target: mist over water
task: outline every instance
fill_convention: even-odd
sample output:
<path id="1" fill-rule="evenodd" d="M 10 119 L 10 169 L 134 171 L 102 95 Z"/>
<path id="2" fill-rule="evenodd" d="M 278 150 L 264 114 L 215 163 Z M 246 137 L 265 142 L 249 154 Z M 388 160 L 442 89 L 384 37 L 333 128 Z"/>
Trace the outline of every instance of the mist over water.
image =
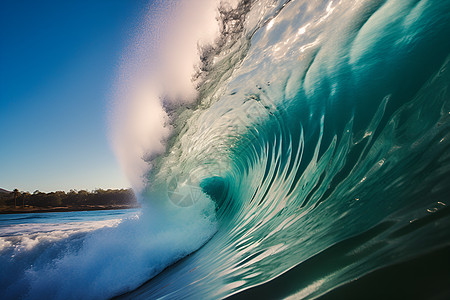
<path id="1" fill-rule="evenodd" d="M 3 278 L 0 287 L 8 298 L 96 299 L 117 296 L 134 299 L 166 298 L 175 299 L 261 298 L 374 297 L 435 297 L 449 294 L 445 255 L 450 243 L 448 202 L 450 169 L 449 119 L 450 1 L 383 0 L 377 1 L 163 1 L 152 4 L 134 43 L 124 54 L 111 121 L 111 140 L 124 171 L 139 193 L 143 211 L 130 218 L 87 223 L 61 235 L 51 225 L 45 234 L 29 243 L 26 236 L 2 237 L 0 266 L 8 269 L 12 276 Z M 412 276 L 410 271 L 418 268 L 424 271 Z M 428 285 L 431 281 L 437 283 L 431 290 Z"/>
<path id="2" fill-rule="evenodd" d="M 113 115 L 110 121 L 112 129 L 111 135 L 114 148 L 125 172 L 131 181 L 134 188 L 141 191 L 147 182 L 145 177 L 152 166 L 151 160 L 165 152 L 167 143 L 172 131 L 172 119 L 167 107 L 180 106 L 184 104 L 191 104 L 196 100 L 198 93 L 194 76 L 200 71 L 201 60 L 200 56 L 203 47 L 214 45 L 219 36 L 219 23 L 216 19 L 218 13 L 217 8 L 220 1 L 193 0 L 195 1 L 160 1 L 151 5 L 141 29 L 136 38 L 135 44 L 125 53 L 121 68 L 119 86 Z"/>

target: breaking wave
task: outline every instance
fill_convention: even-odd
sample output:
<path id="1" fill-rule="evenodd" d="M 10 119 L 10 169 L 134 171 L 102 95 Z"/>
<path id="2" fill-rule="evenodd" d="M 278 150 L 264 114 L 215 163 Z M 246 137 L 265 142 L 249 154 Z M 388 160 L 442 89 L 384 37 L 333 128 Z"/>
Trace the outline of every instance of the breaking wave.
<path id="1" fill-rule="evenodd" d="M 1 286 L 9 298 L 108 298 L 122 294 L 122 298 L 216 299 L 257 297 L 261 298 L 380 297 L 387 295 L 431 297 L 449 295 L 446 253 L 450 244 L 448 199 L 450 171 L 449 119 L 450 115 L 450 1 L 402 0 L 352 1 L 204 1 L 159 1 L 152 5 L 135 42 L 125 54 L 111 121 L 112 143 L 123 168 L 141 197 L 144 208 L 141 215 L 112 226 L 64 238 L 52 245 L 41 243 L 18 258 L 10 246 L 3 247 L 2 258 L 21 265 L 16 270 L 15 282 L 7 281 Z M 420 274 L 411 275 L 410 269 L 424 268 Z M 436 283 L 431 291 L 425 286 L 431 282 Z"/>

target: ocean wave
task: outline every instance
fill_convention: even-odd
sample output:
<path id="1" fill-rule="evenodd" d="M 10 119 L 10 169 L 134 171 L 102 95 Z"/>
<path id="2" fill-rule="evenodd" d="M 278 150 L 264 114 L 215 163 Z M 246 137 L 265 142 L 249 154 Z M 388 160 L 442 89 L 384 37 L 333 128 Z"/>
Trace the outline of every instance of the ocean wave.
<path id="1" fill-rule="evenodd" d="M 195 203 L 197 195 L 208 194 L 217 206 L 218 231 L 208 243 L 190 257 L 125 297 L 221 298 L 233 295 L 267 295 L 272 281 L 288 288 L 272 292 L 272 297 L 315 298 L 374 271 L 411 259 L 447 245 L 449 238 L 444 229 L 448 223 L 445 181 L 449 178 L 448 156 L 449 80 L 448 68 L 450 45 L 446 38 L 450 32 L 449 3 L 424 1 L 285 1 L 254 1 L 245 16 L 244 28 L 235 41 L 236 50 L 219 55 L 200 88 L 196 105 L 179 111 L 173 123 L 177 131 L 168 144 L 168 151 L 158 158 L 148 177 L 151 183 L 145 193 L 149 199 L 159 198 L 183 207 Z M 329 262 L 328 266 L 318 262 L 317 256 Z M 295 268 L 295 277 L 283 276 Z M 177 281 L 162 290 L 164 283 Z M 301 272 L 312 272 L 315 266 L 319 269 L 310 275 Z"/>
<path id="2" fill-rule="evenodd" d="M 383 0 L 375 1 L 196 1 L 155 3 L 134 48 L 125 56 L 112 121 L 112 140 L 123 169 L 139 192 L 144 211 L 140 218 L 89 233 L 72 249 L 70 239 L 52 256 L 41 255 L 27 261 L 20 270 L 20 281 L 6 288 L 10 298 L 25 294 L 30 298 L 107 298 L 122 294 L 122 298 L 216 299 L 221 298 L 309 298 L 341 296 L 359 283 L 372 291 L 379 282 L 385 287 L 390 274 L 404 275 L 409 281 L 398 280 L 397 290 L 376 291 L 375 295 L 449 295 L 448 286 L 440 285 L 427 294 L 422 291 L 429 288 L 412 282 L 449 279 L 444 264 L 438 264 L 450 242 L 448 201 L 450 170 L 449 119 L 450 1 Z M 428 261 L 433 267 L 412 278 L 404 267 L 425 266 Z"/>

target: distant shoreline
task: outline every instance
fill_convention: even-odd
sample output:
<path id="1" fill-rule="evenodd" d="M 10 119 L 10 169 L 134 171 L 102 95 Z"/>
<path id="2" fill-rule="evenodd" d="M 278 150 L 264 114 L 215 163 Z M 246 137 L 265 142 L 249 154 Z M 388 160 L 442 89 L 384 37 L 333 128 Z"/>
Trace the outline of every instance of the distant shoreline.
<path id="1" fill-rule="evenodd" d="M 15 214 L 38 213 L 61 212 L 91 211 L 110 210 L 132 209 L 139 208 L 141 206 L 131 205 L 115 205 L 113 206 L 97 206 L 75 207 L 59 207 L 41 208 L 35 207 L 37 208 L 29 207 L 12 209 L 10 208 L 5 209 L 0 207 L 0 214 Z"/>
<path id="2" fill-rule="evenodd" d="M 36 191 L 32 194 L 28 192 L 21 192 L 16 189 L 11 192 L 0 188 L 0 214 L 44 213 L 51 212 L 89 211 L 102 210 L 113 210 L 139 208 L 140 205 L 131 189 L 109 190 L 98 189 L 91 192 L 84 190 L 79 191 L 73 190 L 67 193 L 63 191 L 59 191 L 47 193 Z"/>

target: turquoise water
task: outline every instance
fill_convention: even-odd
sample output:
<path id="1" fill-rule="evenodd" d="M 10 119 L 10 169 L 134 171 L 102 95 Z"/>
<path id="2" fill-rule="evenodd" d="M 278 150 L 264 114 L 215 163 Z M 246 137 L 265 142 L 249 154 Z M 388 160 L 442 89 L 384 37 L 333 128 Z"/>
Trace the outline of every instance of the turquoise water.
<path id="1" fill-rule="evenodd" d="M 148 182 L 140 196 L 144 209 L 140 215 L 118 224 L 68 238 L 60 237 L 55 248 L 44 243 L 39 255 L 2 252 L 2 265 L 15 270 L 17 282 L 3 281 L 1 286 L 9 298 L 102 299 L 117 296 L 132 299 L 153 299 L 290 298 L 294 299 L 389 298 L 449 298 L 449 254 L 450 135 L 450 1 L 385 0 L 375 1 L 243 1 L 233 8 L 223 8 L 219 20 L 225 26 L 215 48 L 204 50 L 196 102 L 157 102 L 165 112 L 163 134 L 157 143 L 164 143 L 166 150 L 148 151 L 138 158 L 153 166 L 146 175 Z M 153 111 L 148 110 L 148 118 L 154 118 Z"/>
<path id="2" fill-rule="evenodd" d="M 397 284 L 379 293 L 379 297 L 448 295 L 448 259 L 444 254 L 450 243 L 448 208 L 449 182 L 450 55 L 450 1 L 287 1 L 274 4 L 265 10 L 256 4 L 251 8 L 264 13 L 248 15 L 248 24 L 239 40 L 217 58 L 217 66 L 209 74 L 211 81 L 218 80 L 217 87 L 203 86 L 198 110 L 194 110 L 173 143 L 170 154 L 165 156 L 159 169 L 150 173 L 151 181 L 162 184 L 148 189 L 150 197 L 160 197 L 168 178 L 176 177 L 179 182 L 197 183 L 217 204 L 218 231 L 205 246 L 126 297 L 131 298 L 223 298 L 233 295 L 237 298 L 316 298 L 380 270 L 383 275 L 366 284 L 367 294 L 353 294 L 354 298 L 376 297 L 377 286 L 392 280 L 396 266 L 410 262 L 413 267 L 418 257 L 430 260 L 429 266 L 412 277 L 408 272 L 398 273 Z M 243 58 L 228 74 L 227 64 L 235 56 Z M 437 283 L 431 287 L 411 284 L 419 281 Z M 170 193 L 174 188 L 170 180 L 167 187 Z M 349 287 L 347 297 L 353 293 Z"/>

